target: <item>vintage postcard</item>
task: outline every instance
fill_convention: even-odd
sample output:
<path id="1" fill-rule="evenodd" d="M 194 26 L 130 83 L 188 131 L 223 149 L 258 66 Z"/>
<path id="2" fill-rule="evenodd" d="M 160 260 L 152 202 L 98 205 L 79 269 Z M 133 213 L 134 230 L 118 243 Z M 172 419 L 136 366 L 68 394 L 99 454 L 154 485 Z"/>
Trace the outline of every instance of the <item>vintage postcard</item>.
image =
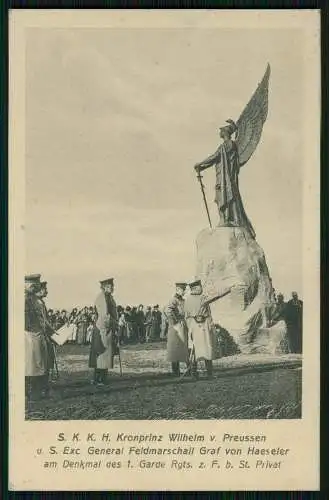
<path id="1" fill-rule="evenodd" d="M 89 10 L 14 10 L 10 11 L 9 137 L 9 332 L 10 490 L 196 490 L 317 490 L 319 486 L 319 309 L 320 75 L 320 16 L 317 10 L 166 10 Z"/>

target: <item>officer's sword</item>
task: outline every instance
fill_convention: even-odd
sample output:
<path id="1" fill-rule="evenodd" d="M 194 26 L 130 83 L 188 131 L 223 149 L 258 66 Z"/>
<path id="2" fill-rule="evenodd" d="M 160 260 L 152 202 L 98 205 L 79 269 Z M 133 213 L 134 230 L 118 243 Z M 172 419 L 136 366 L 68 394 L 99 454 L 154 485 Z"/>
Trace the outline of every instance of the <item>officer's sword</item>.
<path id="1" fill-rule="evenodd" d="M 58 365 L 57 361 L 56 350 L 55 346 L 53 346 L 54 359 L 54 363 L 56 372 L 56 379 L 59 379 L 59 374 Z"/>
<path id="2" fill-rule="evenodd" d="M 211 222 L 210 215 L 207 202 L 205 193 L 204 188 L 203 182 L 202 181 L 202 177 L 200 173 L 200 171 L 197 175 L 198 180 L 199 180 L 202 193 L 205 206 L 207 214 L 210 227 L 211 228 L 212 228 L 212 224 Z"/>
<path id="3" fill-rule="evenodd" d="M 120 373 L 121 378 L 122 376 L 122 367 L 121 356 L 120 351 L 120 347 L 118 344 L 118 355 L 119 359 Z"/>

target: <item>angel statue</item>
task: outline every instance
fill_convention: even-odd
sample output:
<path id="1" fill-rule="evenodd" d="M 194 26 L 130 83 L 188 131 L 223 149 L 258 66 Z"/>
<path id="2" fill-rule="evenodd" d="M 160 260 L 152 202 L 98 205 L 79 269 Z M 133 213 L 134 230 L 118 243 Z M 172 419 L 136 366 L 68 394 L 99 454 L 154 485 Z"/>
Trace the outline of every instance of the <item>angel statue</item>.
<path id="1" fill-rule="evenodd" d="M 249 233 L 251 237 L 255 239 L 255 232 L 245 212 L 239 189 L 239 170 L 250 158 L 256 149 L 261 137 L 263 126 L 266 120 L 268 111 L 268 87 L 270 72 L 269 64 L 263 78 L 237 122 L 230 119 L 226 121 L 227 125 L 223 126 L 219 129 L 219 134 L 223 141 L 215 153 L 194 167 L 198 174 L 209 220 L 211 224 L 203 186 L 201 172 L 214 165 L 216 169 L 216 192 L 215 201 L 218 207 L 219 215 L 219 226 L 235 226 L 244 227 Z M 234 133 L 236 140 L 231 140 Z"/>

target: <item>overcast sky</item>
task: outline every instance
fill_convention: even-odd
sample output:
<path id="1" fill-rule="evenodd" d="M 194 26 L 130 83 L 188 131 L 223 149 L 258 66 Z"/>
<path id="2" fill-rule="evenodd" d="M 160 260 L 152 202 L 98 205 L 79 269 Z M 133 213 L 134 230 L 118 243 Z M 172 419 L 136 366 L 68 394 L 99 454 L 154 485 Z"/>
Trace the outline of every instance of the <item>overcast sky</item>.
<path id="1" fill-rule="evenodd" d="M 240 187 L 246 210 L 256 231 L 258 242 L 265 252 L 274 287 L 288 295 L 294 288 L 302 295 L 301 263 L 302 150 L 303 82 L 302 38 L 297 30 L 149 29 L 28 29 L 27 34 L 26 71 L 26 225 L 27 231 L 26 272 L 42 272 L 49 283 L 48 306 L 67 307 L 92 303 L 98 290 L 98 280 L 108 276 L 116 277 L 116 296 L 119 303 L 165 303 L 173 292 L 173 281 L 193 279 L 195 267 L 195 236 L 208 224 L 193 166 L 217 148 L 219 140 L 217 129 L 228 118 L 237 119 L 264 73 L 268 61 L 271 65 L 269 113 L 257 151 L 240 173 Z M 214 202 L 214 168 L 205 172 L 206 191 L 214 222 L 217 218 Z"/>

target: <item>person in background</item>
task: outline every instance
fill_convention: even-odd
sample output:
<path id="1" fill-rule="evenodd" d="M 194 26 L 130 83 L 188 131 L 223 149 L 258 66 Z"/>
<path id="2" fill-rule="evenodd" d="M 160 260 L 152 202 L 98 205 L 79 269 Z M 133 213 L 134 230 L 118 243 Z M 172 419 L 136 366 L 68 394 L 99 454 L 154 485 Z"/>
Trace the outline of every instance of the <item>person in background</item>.
<path id="1" fill-rule="evenodd" d="M 186 325 L 184 311 L 184 295 L 188 284 L 179 282 L 180 283 L 176 283 L 176 290 L 175 294 L 169 303 L 166 309 L 166 315 L 168 319 L 167 351 L 167 360 L 171 362 L 172 372 L 175 376 L 180 376 L 180 362 L 184 362 L 188 365 L 189 360 L 187 328 Z"/>
<path id="2" fill-rule="evenodd" d="M 72 329 L 72 333 L 69 339 L 69 342 L 76 342 L 77 338 L 77 322 L 78 312 L 77 308 L 74 308 L 71 312 L 68 318 L 68 324 L 71 328 Z"/>
<path id="3" fill-rule="evenodd" d="M 62 326 L 61 323 L 60 316 L 60 312 L 57 310 L 55 310 L 53 316 L 53 326 L 56 331 Z"/>
<path id="4" fill-rule="evenodd" d="M 53 328 L 54 326 L 54 324 L 53 309 L 49 308 L 51 309 L 48 309 L 48 314 L 49 320 Z"/>
<path id="5" fill-rule="evenodd" d="M 145 327 L 145 338 L 146 342 L 150 342 L 151 338 L 152 322 L 152 311 L 151 306 L 147 306 L 146 310 L 144 323 Z"/>
<path id="6" fill-rule="evenodd" d="M 138 326 L 137 311 L 137 307 L 133 305 L 131 313 L 132 331 L 132 341 L 135 342 L 137 341 L 138 337 Z"/>
<path id="7" fill-rule="evenodd" d="M 151 310 L 151 325 L 149 341 L 152 342 L 156 340 L 157 319 L 155 308 L 155 306 L 153 306 Z"/>
<path id="8" fill-rule="evenodd" d="M 125 310 L 125 314 L 126 330 L 126 334 L 127 342 L 130 343 L 132 342 L 133 338 L 133 326 L 132 315 L 132 311 L 130 306 L 127 306 Z"/>
<path id="9" fill-rule="evenodd" d="M 86 342 L 87 331 L 88 321 L 88 308 L 84 307 L 80 312 L 77 319 L 77 343 L 80 345 L 84 345 Z"/>
<path id="10" fill-rule="evenodd" d="M 103 385 L 107 383 L 108 369 L 113 369 L 114 363 L 114 357 L 118 352 L 118 320 L 117 307 L 113 297 L 114 287 L 114 278 L 108 278 L 100 282 L 101 287 L 101 291 L 97 297 L 95 303 L 97 314 L 96 328 L 94 328 L 91 344 L 89 360 L 89 367 L 94 369 L 94 378 L 93 382 L 98 385 Z"/>
<path id="11" fill-rule="evenodd" d="M 88 309 L 88 324 L 92 323 L 93 321 L 93 319 L 92 319 L 95 312 L 93 305 L 92 307 L 91 305 Z"/>
<path id="12" fill-rule="evenodd" d="M 126 341 L 127 337 L 127 326 L 126 322 L 125 315 L 123 308 L 119 309 L 118 307 L 118 331 L 119 345 L 123 345 Z"/>
<path id="13" fill-rule="evenodd" d="M 60 314 L 59 315 L 59 320 L 58 320 L 59 322 L 60 328 L 66 324 L 67 322 L 67 314 L 66 310 L 61 310 Z"/>
<path id="14" fill-rule="evenodd" d="M 278 293 L 274 310 L 271 316 L 270 322 L 270 326 L 272 326 L 282 320 L 286 321 L 286 304 L 284 300 L 284 297 L 282 293 Z"/>
<path id="15" fill-rule="evenodd" d="M 159 305 L 155 305 L 153 308 L 152 315 L 152 330 L 151 337 L 152 335 L 152 340 L 159 340 L 161 332 L 161 313 L 159 310 Z"/>
<path id="16" fill-rule="evenodd" d="M 144 310 L 142 303 L 138 307 L 136 314 L 137 334 L 137 338 L 139 343 L 141 343 L 145 342 L 145 327 L 144 323 L 145 319 Z"/>
<path id="17" fill-rule="evenodd" d="M 47 308 L 45 302 L 45 300 L 48 295 L 47 281 L 40 282 L 40 287 L 36 294 L 39 300 L 43 322 L 45 326 L 45 336 L 47 343 L 47 374 L 46 372 L 47 379 L 49 382 L 50 375 L 50 371 L 54 369 L 56 355 L 55 350 L 55 345 L 51 337 L 55 332 L 49 319 Z M 46 394 L 50 387 L 47 384 L 47 386 Z"/>
<path id="18" fill-rule="evenodd" d="M 161 322 L 161 331 L 160 338 L 161 340 L 165 340 L 167 339 L 168 325 L 168 320 L 166 316 L 165 309 L 162 311 Z"/>
<path id="19" fill-rule="evenodd" d="M 92 337 L 95 326 L 95 321 L 90 321 L 87 328 L 87 333 L 86 342 L 87 344 L 91 344 Z"/>
<path id="20" fill-rule="evenodd" d="M 77 308 L 73 308 L 69 316 L 68 321 L 69 324 L 73 323 L 76 319 L 78 312 Z"/>
<path id="21" fill-rule="evenodd" d="M 285 316 L 287 327 L 289 343 L 290 351 L 293 353 L 302 353 L 302 347 L 303 325 L 303 302 L 299 298 L 297 292 L 292 292 L 292 299 L 287 302 L 285 312 Z"/>

